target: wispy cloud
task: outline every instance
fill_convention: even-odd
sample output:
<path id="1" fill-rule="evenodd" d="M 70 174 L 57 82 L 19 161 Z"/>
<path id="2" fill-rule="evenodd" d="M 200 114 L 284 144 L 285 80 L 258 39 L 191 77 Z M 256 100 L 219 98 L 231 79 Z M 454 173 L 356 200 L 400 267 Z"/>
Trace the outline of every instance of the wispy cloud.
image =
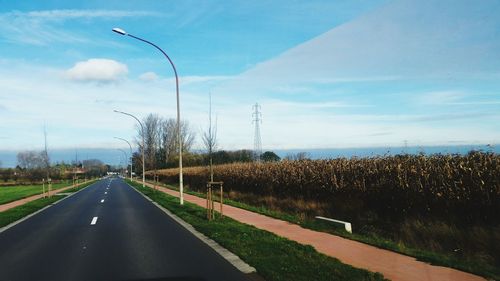
<path id="1" fill-rule="evenodd" d="M 63 25 L 66 21 L 75 20 L 85 20 L 100 19 L 104 20 L 131 17 L 157 16 L 161 14 L 155 12 L 143 11 L 102 10 L 44 10 L 40 11 L 32 11 L 26 12 L 14 11 L 0 14 L 0 38 L 7 42 L 35 45 L 46 45 L 51 42 L 88 42 L 92 41 L 77 33 L 68 31 Z"/>
<path id="2" fill-rule="evenodd" d="M 489 118 L 500 118 L 500 113 L 482 112 L 459 112 L 457 113 L 429 114 L 347 114 L 339 115 L 338 118 L 357 122 L 376 123 L 386 123 L 401 124 L 416 123 L 437 122 L 457 120 L 469 120 Z"/>
<path id="3" fill-rule="evenodd" d="M 159 76 L 154 72 L 148 72 L 141 74 L 139 77 L 140 80 L 147 81 L 154 81 L 158 80 Z"/>
<path id="4" fill-rule="evenodd" d="M 181 76 L 179 77 L 179 81 L 182 86 L 195 85 L 202 85 L 202 84 L 206 85 L 217 84 L 221 82 L 228 81 L 235 78 L 233 77 L 235 76 L 212 75 L 205 75 L 207 76 L 199 75 L 188 75 L 186 76 Z M 166 82 L 171 83 L 175 83 L 175 77 L 168 77 L 170 78 L 159 79 Z"/>
<path id="5" fill-rule="evenodd" d="M 463 113 L 456 113 L 442 114 L 430 115 L 416 116 L 408 118 L 408 121 L 413 122 L 435 122 L 453 120 L 465 120 L 478 119 L 488 117 L 496 117 L 496 118 L 500 117 L 500 114 L 480 112 L 467 112 Z"/>
<path id="6" fill-rule="evenodd" d="M 15 11 L 3 14 L 2 16 L 18 18 L 26 18 L 51 21 L 54 20 L 63 20 L 83 18 L 105 18 L 117 18 L 134 17 L 153 16 L 157 16 L 162 15 L 158 12 L 144 11 L 136 11 L 114 10 L 79 10 L 69 9 L 67 10 L 51 10 L 35 11 L 23 12 Z"/>
<path id="7" fill-rule="evenodd" d="M 418 95 L 417 99 L 420 103 L 425 104 L 430 104 L 437 105 L 448 104 L 462 100 L 466 95 L 465 93 L 459 91 L 455 91 L 451 90 L 449 91 L 442 91 L 430 92 Z"/>
<path id="8" fill-rule="evenodd" d="M 283 100 L 264 100 L 263 102 L 266 106 L 276 108 L 280 108 L 286 110 L 300 109 L 304 110 L 313 109 L 321 109 L 342 108 L 362 108 L 371 107 L 374 105 L 366 104 L 356 104 L 337 101 L 313 102 L 295 102 Z"/>
<path id="9" fill-rule="evenodd" d="M 416 99 L 418 103 L 425 105 L 446 106 L 491 106 L 500 105 L 500 100 L 491 100 L 491 97 L 484 96 L 480 93 L 470 93 L 462 91 L 451 90 L 447 91 L 438 91 L 418 94 Z"/>
<path id="10" fill-rule="evenodd" d="M 477 101 L 459 102 L 451 102 L 445 104 L 449 105 L 487 105 L 500 105 L 500 100 L 492 100 L 490 101 Z"/>

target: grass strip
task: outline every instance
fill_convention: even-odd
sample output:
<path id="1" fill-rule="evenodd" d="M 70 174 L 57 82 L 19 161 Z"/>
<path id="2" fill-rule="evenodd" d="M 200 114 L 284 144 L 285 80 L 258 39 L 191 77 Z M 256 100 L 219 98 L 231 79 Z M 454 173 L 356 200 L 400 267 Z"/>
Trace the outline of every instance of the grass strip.
<path id="1" fill-rule="evenodd" d="M 366 270 L 356 268 L 342 263 L 337 259 L 318 253 L 313 247 L 300 244 L 246 224 L 241 223 L 227 217 L 209 222 L 206 218 L 206 210 L 189 202 L 185 202 L 184 206 L 180 206 L 177 198 L 164 193 L 156 191 L 148 187 L 142 187 L 141 183 L 127 181 L 132 186 L 194 227 L 199 231 L 214 240 L 222 246 L 234 253 L 257 270 L 260 275 L 269 281 L 294 280 L 300 281 L 319 280 L 385 280 L 380 273 L 373 273 Z"/>
<path id="2" fill-rule="evenodd" d="M 319 220 L 305 219 L 297 215 L 271 210 L 262 206 L 259 207 L 224 198 L 224 204 L 225 204 L 257 213 L 296 224 L 308 229 L 333 234 L 352 240 L 357 241 L 380 248 L 396 252 L 413 257 L 419 260 L 435 265 L 453 268 L 478 275 L 495 280 L 500 280 L 500 268 L 492 265 L 479 262 L 473 259 L 461 257 L 460 258 L 444 254 L 416 248 L 408 247 L 403 244 L 381 237 L 374 233 L 367 235 L 346 232 L 342 226 Z M 204 193 L 188 190 L 185 193 L 199 197 L 206 198 Z M 159 184 L 163 187 L 178 191 L 178 188 L 173 185 Z M 154 184 L 152 181 L 148 183 Z"/>
<path id="3" fill-rule="evenodd" d="M 61 199 L 63 196 L 53 196 L 49 198 L 41 198 L 27 203 L 7 210 L 0 213 L 0 227 L 3 227 L 20 219 L 32 213 L 36 212 L 36 211 Z"/>
<path id="4" fill-rule="evenodd" d="M 61 196 L 53 196 L 49 198 L 41 198 L 27 203 L 7 210 L 0 213 L 0 227 L 3 227 L 20 219 L 41 209 L 67 196 L 65 195 Z M 75 192 L 86 187 L 95 182 L 96 181 L 92 181 L 84 184 L 80 186 L 65 191 L 69 193 Z"/>
<path id="5" fill-rule="evenodd" d="M 17 185 L 19 186 L 14 186 L 0 187 L 0 204 L 4 204 L 42 193 L 43 189 L 43 185 Z M 72 185 L 71 182 L 64 182 L 62 183 L 52 184 L 52 191 Z M 47 192 L 48 185 L 49 184 L 45 184 L 45 189 Z"/>

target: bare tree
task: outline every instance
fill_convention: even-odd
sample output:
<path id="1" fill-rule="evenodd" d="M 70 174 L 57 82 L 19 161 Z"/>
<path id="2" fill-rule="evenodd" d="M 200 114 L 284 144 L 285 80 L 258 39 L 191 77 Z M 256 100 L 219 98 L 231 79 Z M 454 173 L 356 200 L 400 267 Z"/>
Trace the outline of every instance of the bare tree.
<path id="1" fill-rule="evenodd" d="M 162 121 L 160 117 L 156 114 L 150 114 L 144 118 L 142 122 L 144 126 L 144 131 L 143 133 L 140 127 L 137 128 L 138 138 L 137 136 L 136 141 L 141 151 L 141 153 L 144 148 L 145 155 L 145 162 L 147 169 L 152 169 L 156 167 L 156 162 L 157 146 L 159 137 L 160 129 L 160 125 Z M 142 139 L 144 133 L 144 146 L 142 148 Z"/>
<path id="2" fill-rule="evenodd" d="M 196 135 L 194 131 L 192 130 L 190 125 L 188 121 L 180 121 L 181 125 L 180 132 L 181 136 L 182 150 L 186 152 L 192 151 L 191 150 L 191 149 L 194 143 Z"/>
<path id="3" fill-rule="evenodd" d="M 25 152 L 20 152 L 17 154 L 17 158 L 18 164 L 21 168 L 26 169 L 30 169 L 41 168 L 45 166 L 44 160 L 42 154 L 43 156 L 43 151 L 42 153 L 38 153 L 34 151 L 23 151 Z"/>
<path id="4" fill-rule="evenodd" d="M 168 163 L 176 157 L 179 145 L 177 139 L 177 124 L 175 119 L 171 118 L 163 121 L 162 129 L 161 134 L 162 144 L 165 154 L 165 158 Z M 193 144 L 195 139 L 195 134 L 187 121 L 181 121 L 181 126 L 180 130 L 182 147 L 183 151 L 187 152 L 191 150 Z"/>
<path id="5" fill-rule="evenodd" d="M 212 121 L 212 104 L 211 93 L 209 93 L 209 125 L 206 132 L 203 133 L 202 138 L 203 142 L 208 153 L 209 159 L 210 177 L 210 181 L 213 182 L 213 161 L 212 154 L 215 149 L 216 149 L 217 145 L 217 119 L 213 125 Z"/>
<path id="6" fill-rule="evenodd" d="M 294 153 L 290 153 L 285 156 L 285 160 L 295 161 L 298 160 L 303 160 L 310 159 L 310 154 L 306 152 L 300 152 L 293 154 Z"/>
<path id="7" fill-rule="evenodd" d="M 176 129 L 177 131 L 176 124 L 176 120 L 172 118 L 168 119 L 165 119 L 162 124 L 162 133 L 161 137 L 162 141 L 162 145 L 165 155 L 165 162 L 169 162 L 170 159 L 175 156 L 177 146 Z"/>
<path id="8" fill-rule="evenodd" d="M 135 138 L 135 142 L 139 149 L 139 155 L 144 151 L 145 157 L 145 165 L 148 170 L 154 169 L 155 170 L 159 167 L 163 167 L 174 162 L 178 151 L 177 124 L 175 119 L 163 119 L 156 114 L 149 114 L 147 117 L 143 118 L 142 123 L 144 127 L 143 131 L 140 126 L 136 126 L 137 134 Z M 183 151 L 189 151 L 194 143 L 195 135 L 191 129 L 187 121 L 181 121 L 181 127 L 180 129 Z M 134 163 L 137 165 L 142 165 L 141 159 L 134 159 Z M 142 144 L 143 134 L 144 136 L 144 148 Z"/>

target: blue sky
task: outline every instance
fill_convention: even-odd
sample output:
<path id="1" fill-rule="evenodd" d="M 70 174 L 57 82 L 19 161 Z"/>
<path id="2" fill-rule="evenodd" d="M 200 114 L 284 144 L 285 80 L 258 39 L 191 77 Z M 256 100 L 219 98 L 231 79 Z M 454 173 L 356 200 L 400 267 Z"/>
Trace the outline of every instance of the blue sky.
<path id="1" fill-rule="evenodd" d="M 207 124 L 208 92 L 212 92 L 213 106 L 217 116 L 220 147 L 224 149 L 253 148 L 253 132 L 251 117 L 252 104 L 259 102 L 263 108 L 262 141 L 264 149 L 399 146 L 406 140 L 409 146 L 500 143 L 500 2 L 494 0 L 470 1 L 466 0 L 322 1 L 0 1 L 0 150 L 40 149 L 43 145 L 43 126 L 47 127 L 50 148 L 101 147 L 122 147 L 112 136 L 133 138 L 135 122 L 112 112 L 115 108 L 142 117 L 155 112 L 164 117 L 175 117 L 175 86 L 171 68 L 156 50 L 138 41 L 112 33 L 111 28 L 118 27 L 154 42 L 163 48 L 175 62 L 181 79 L 181 114 L 199 135 Z"/>

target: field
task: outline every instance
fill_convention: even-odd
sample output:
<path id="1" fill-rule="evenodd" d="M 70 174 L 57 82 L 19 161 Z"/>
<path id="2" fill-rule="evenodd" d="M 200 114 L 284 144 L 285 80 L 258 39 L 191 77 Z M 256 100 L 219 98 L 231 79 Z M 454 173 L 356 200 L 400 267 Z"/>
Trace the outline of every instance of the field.
<path id="1" fill-rule="evenodd" d="M 444 254 L 461 260 L 484 264 L 491 268 L 500 268 L 500 225 L 497 215 L 500 210 L 500 156 L 496 154 L 475 152 L 467 155 L 403 155 L 382 157 L 322 160 L 285 161 L 268 163 L 244 163 L 215 166 L 215 180 L 223 182 L 229 198 L 256 206 L 292 214 L 305 220 L 321 215 L 352 222 L 355 233 L 369 237 L 378 237 L 408 247 Z M 203 192 L 208 178 L 208 169 L 204 167 L 185 168 L 184 180 L 189 189 Z M 167 169 L 160 172 L 162 181 L 172 183 L 178 182 L 178 169 Z"/>
<path id="2" fill-rule="evenodd" d="M 4 204 L 34 195 L 42 193 L 42 185 L 19 185 L 15 186 L 8 186 L 0 187 L 0 204 Z M 71 182 L 63 182 L 52 185 L 52 190 L 55 190 L 71 185 Z M 47 183 L 45 187 L 47 191 Z"/>

